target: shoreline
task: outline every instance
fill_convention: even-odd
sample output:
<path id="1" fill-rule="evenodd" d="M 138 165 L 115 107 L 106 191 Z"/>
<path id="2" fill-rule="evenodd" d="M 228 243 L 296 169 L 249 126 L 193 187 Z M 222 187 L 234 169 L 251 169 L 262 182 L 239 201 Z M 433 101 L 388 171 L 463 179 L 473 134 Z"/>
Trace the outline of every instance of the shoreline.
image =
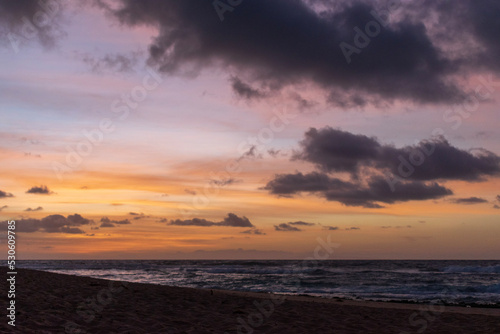
<path id="1" fill-rule="evenodd" d="M 425 328 L 425 333 L 500 333 L 500 308 L 469 307 L 347 300 L 298 295 L 281 295 L 268 293 L 188 288 L 142 283 L 132 283 L 18 268 L 16 300 L 16 328 L 8 326 L 5 317 L 0 325 L 0 331 L 26 333 L 280 333 L 329 333 L 339 331 L 343 333 L 416 333 Z M 7 296 L 0 296 L 3 312 L 7 304 Z M 6 279 L 0 282 L 0 290 L 6 291 Z"/>
<path id="2" fill-rule="evenodd" d="M 378 300 L 345 298 L 333 296 L 318 296 L 306 294 L 277 293 L 270 291 L 255 291 L 233 290 L 215 289 L 197 288 L 168 285 L 140 282 L 129 282 L 129 283 L 164 286 L 171 287 L 187 288 L 203 290 L 216 290 L 222 293 L 226 293 L 238 295 L 245 295 L 246 294 L 260 298 L 265 298 L 263 297 L 259 297 L 260 294 L 265 295 L 276 294 L 274 295 L 285 296 L 291 300 L 298 300 L 320 302 L 339 302 L 351 305 L 358 305 L 362 304 L 373 305 L 373 307 L 385 307 L 381 305 L 391 304 L 404 305 L 404 308 L 409 309 L 413 309 L 417 306 L 441 305 L 447 308 L 459 310 L 464 309 L 496 309 L 500 310 L 500 303 L 492 305 L 472 303 L 468 304 L 464 303 L 457 304 L 442 302 L 433 303 L 408 300 L 390 300 L 386 301 Z M 80 277 L 85 277 L 105 280 L 120 281 L 111 279 L 94 277 L 68 274 L 36 269 L 26 269 L 28 270 L 32 270 L 64 275 Z M 472 312 L 465 311 L 466 315 Z"/>
<path id="3" fill-rule="evenodd" d="M 230 290 L 213 290 L 230 295 L 241 296 L 259 298 L 264 299 L 271 295 L 286 296 L 286 300 L 295 301 L 332 304 L 379 308 L 399 309 L 414 310 L 418 310 L 422 307 L 428 307 L 430 306 L 439 307 L 441 304 L 418 303 L 391 301 L 382 301 L 360 300 L 346 299 L 334 297 L 333 298 L 304 295 L 287 295 L 263 292 L 257 292 Z M 470 307 L 442 304 L 442 307 L 446 309 L 444 312 L 467 314 L 488 314 L 494 316 L 500 316 L 500 307 L 494 306 L 489 307 L 487 306 L 484 307 L 475 305 Z M 207 289 L 198 289 L 202 291 Z"/>

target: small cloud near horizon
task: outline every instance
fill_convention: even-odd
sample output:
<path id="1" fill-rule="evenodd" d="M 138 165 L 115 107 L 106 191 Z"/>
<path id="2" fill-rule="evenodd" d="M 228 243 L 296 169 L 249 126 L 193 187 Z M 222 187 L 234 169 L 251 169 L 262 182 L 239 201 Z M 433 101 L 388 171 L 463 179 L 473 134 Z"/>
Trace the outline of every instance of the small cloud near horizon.
<path id="1" fill-rule="evenodd" d="M 13 197 L 15 196 L 11 193 L 8 193 L 4 191 L 0 190 L 0 198 L 4 198 Z"/>
<path id="2" fill-rule="evenodd" d="M 263 230 L 258 229 L 254 228 L 256 229 L 251 229 L 244 231 L 243 231 L 239 233 L 248 234 L 261 235 L 265 235 L 267 234 L 262 231 Z"/>
<path id="3" fill-rule="evenodd" d="M 312 226 L 317 224 L 313 223 L 312 223 L 300 221 L 295 221 L 297 222 L 288 222 L 289 225 L 293 225 L 306 226 Z"/>
<path id="4" fill-rule="evenodd" d="M 274 226 L 275 230 L 278 231 L 296 232 L 302 231 L 302 230 L 294 226 L 292 226 L 286 223 L 281 223 L 283 224 L 275 225 Z"/>
<path id="5" fill-rule="evenodd" d="M 41 219 L 36 219 L 30 218 L 17 220 L 16 228 L 16 232 L 25 233 L 41 232 L 50 233 L 80 234 L 86 234 L 80 227 L 87 226 L 94 224 L 92 220 L 84 218 L 80 215 L 75 213 L 76 214 L 65 216 L 59 214 L 51 215 Z M 0 222 L 0 229 L 3 229 L 7 227 L 7 222 Z"/>
<path id="6" fill-rule="evenodd" d="M 33 208 L 28 208 L 23 211 L 29 212 L 40 211 L 44 210 L 43 209 L 43 207 L 40 206 L 36 208 L 31 209 Z"/>
<path id="7" fill-rule="evenodd" d="M 43 185 L 39 186 L 34 186 L 27 190 L 26 193 L 31 194 L 38 194 L 49 195 L 54 193 L 48 189 L 50 188 L 46 187 L 48 186 Z"/>
<path id="8" fill-rule="evenodd" d="M 100 221 L 101 223 L 100 227 L 103 228 L 107 228 L 116 227 L 116 225 L 127 225 L 132 223 L 127 219 L 122 220 L 118 221 L 116 220 L 112 220 L 107 217 L 102 217 Z"/>
<path id="9" fill-rule="evenodd" d="M 470 197 L 466 198 L 460 198 L 454 199 L 451 201 L 457 204 L 476 204 L 485 203 L 489 202 L 485 199 L 477 197 Z"/>
<path id="10" fill-rule="evenodd" d="M 187 226 L 197 226 L 206 227 L 217 226 L 240 227 L 246 227 L 255 228 L 255 226 L 250 222 L 248 218 L 244 216 L 240 217 L 233 213 L 229 213 L 223 220 L 219 222 L 215 222 L 211 221 L 201 218 L 197 218 L 182 220 L 179 219 L 175 220 L 171 220 L 168 225 Z"/>

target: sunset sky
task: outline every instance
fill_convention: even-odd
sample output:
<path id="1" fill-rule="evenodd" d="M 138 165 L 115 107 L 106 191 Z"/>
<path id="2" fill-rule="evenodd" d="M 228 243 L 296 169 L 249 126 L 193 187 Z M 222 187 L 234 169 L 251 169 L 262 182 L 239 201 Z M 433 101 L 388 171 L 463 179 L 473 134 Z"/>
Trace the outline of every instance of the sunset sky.
<path id="1" fill-rule="evenodd" d="M 331 259 L 500 259 L 500 48 L 500 4 L 496 1 L 331 1 L 327 0 L 155 1 L 22 1 L 0 1 L 0 216 L 3 233 L 8 220 L 16 219 L 18 257 L 24 259 L 137 259 L 304 258 L 312 255 L 320 237 L 339 244 Z M 6 257 L 4 237 L 1 256 Z"/>

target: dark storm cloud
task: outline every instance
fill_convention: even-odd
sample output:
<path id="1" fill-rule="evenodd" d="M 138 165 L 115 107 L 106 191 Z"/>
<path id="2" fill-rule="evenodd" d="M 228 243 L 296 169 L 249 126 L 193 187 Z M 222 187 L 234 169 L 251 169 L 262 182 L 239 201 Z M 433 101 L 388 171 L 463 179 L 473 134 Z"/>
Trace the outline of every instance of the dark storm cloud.
<path id="1" fill-rule="evenodd" d="M 246 98 L 262 97 L 262 88 L 271 87 L 275 90 L 306 81 L 314 82 L 328 91 L 332 102 L 364 105 L 367 100 L 363 95 L 372 95 L 389 100 L 395 98 L 424 102 L 447 102 L 460 100 L 465 94 L 455 79 L 456 75 L 476 68 L 498 69 L 500 50 L 497 34 L 498 28 L 499 5 L 491 1 L 465 1 L 456 6 L 444 1 L 424 5 L 419 2 L 399 4 L 399 9 L 387 12 L 386 2 L 360 1 L 327 2 L 323 1 L 277 0 L 272 1 L 262 0 L 244 1 L 231 11 L 226 11 L 222 23 L 211 1 L 202 2 L 195 0 L 173 1 L 147 0 L 143 1 L 121 0 L 119 9 L 106 9 L 123 24 L 133 26 L 148 25 L 158 28 L 158 34 L 149 47 L 150 62 L 166 73 L 195 75 L 204 68 L 221 66 L 238 75 L 232 83 L 235 92 Z M 461 45 L 455 36 L 460 34 L 470 36 L 480 47 L 470 48 L 470 44 Z M 357 51 L 346 57 L 340 43 L 348 44 Z M 433 17 L 447 17 L 446 25 L 435 25 Z M 371 23 L 372 37 L 367 36 L 366 26 Z M 443 43 L 449 40 L 456 49 Z M 482 63 L 476 61 L 482 57 L 487 60 Z M 381 31 L 373 35 L 377 28 Z"/>
<path id="2" fill-rule="evenodd" d="M 498 18 L 500 15 L 500 2 L 493 0 L 488 0 L 476 1 L 471 0 L 452 3 L 445 1 L 440 1 L 437 3 L 428 2 L 431 8 L 436 8 L 438 13 L 447 21 L 446 28 L 449 35 L 457 34 L 454 37 L 465 42 L 472 40 L 482 46 L 481 49 L 474 48 L 472 54 L 465 60 L 480 68 L 491 69 L 498 71 L 500 70 L 500 44 L 498 38 L 498 31 L 500 31 L 500 22 Z"/>
<path id="3" fill-rule="evenodd" d="M 200 226 L 204 227 L 219 226 L 242 227 L 249 227 L 254 228 L 255 226 L 250 222 L 248 218 L 244 216 L 240 217 L 233 213 L 229 213 L 222 221 L 218 222 L 209 221 L 205 219 L 196 218 L 185 220 L 181 220 L 179 219 L 170 221 L 169 225 L 188 226 Z"/>
<path id="4" fill-rule="evenodd" d="M 334 186 L 332 183 L 336 183 L 329 176 L 323 173 L 315 172 L 304 174 L 299 172 L 295 174 L 277 174 L 264 188 L 274 194 L 282 196 L 287 196 L 295 194 L 299 192 L 322 192 L 327 190 Z M 338 180 L 338 185 L 346 184 L 345 182 Z"/>
<path id="5" fill-rule="evenodd" d="M 500 202 L 500 195 L 497 195 L 496 198 L 496 200 Z"/>
<path id="6" fill-rule="evenodd" d="M 407 146 L 399 149 L 395 149 L 390 147 L 385 147 L 380 165 L 389 167 L 393 174 L 397 175 L 402 174 L 400 170 L 408 170 L 412 171 L 408 178 L 418 180 L 428 180 L 443 179 L 452 180 L 475 181 L 483 180 L 486 176 L 495 176 L 500 174 L 500 157 L 494 153 L 483 149 L 479 149 L 466 151 L 452 146 L 443 136 L 432 140 L 421 141 L 418 145 L 412 146 Z M 412 163 L 414 167 L 407 167 Z M 418 163 L 423 160 L 422 164 Z"/>
<path id="7" fill-rule="evenodd" d="M 360 230 L 360 228 L 358 227 L 349 227 L 344 229 L 347 231 L 352 230 Z"/>
<path id="8" fill-rule="evenodd" d="M 15 196 L 11 193 L 8 193 L 4 191 L 0 190 L 0 198 L 14 197 Z"/>
<path id="9" fill-rule="evenodd" d="M 278 231 L 282 231 L 295 232 L 302 231 L 302 230 L 294 226 L 292 226 L 286 223 L 281 223 L 283 224 L 275 225 L 274 226 L 275 230 Z"/>
<path id="10" fill-rule="evenodd" d="M 0 38 L 4 43 L 8 43 L 14 50 L 17 54 L 19 46 L 24 43 L 32 41 L 36 41 L 45 47 L 53 47 L 58 39 L 65 33 L 61 32 L 57 24 L 60 20 L 64 5 L 64 1 L 56 0 L 43 0 L 39 1 L 33 0 L 22 0 L 10 1 L 4 0 L 0 2 Z"/>
<path id="11" fill-rule="evenodd" d="M 392 145 L 381 143 L 375 138 L 326 127 L 321 129 L 310 128 L 305 134 L 305 138 L 300 142 L 300 149 L 294 153 L 293 160 L 302 160 L 313 164 L 319 170 L 305 174 L 298 172 L 291 174 L 278 174 L 262 188 L 273 194 L 288 197 L 301 193 L 311 193 L 325 198 L 330 201 L 336 201 L 348 206 L 360 206 L 368 208 L 381 208 L 380 203 L 392 203 L 416 200 L 437 199 L 454 193 L 435 181 L 460 180 L 470 182 L 484 181 L 488 177 L 500 175 L 500 157 L 484 149 L 464 150 L 454 147 L 443 136 L 421 141 L 415 145 L 398 148 Z M 349 176 L 350 180 L 333 177 L 332 173 L 343 173 Z"/>
<path id="12" fill-rule="evenodd" d="M 313 128 L 309 129 L 305 134 L 305 139 L 300 143 L 302 147 L 302 151 L 295 156 L 295 158 L 311 162 L 321 169 L 327 172 L 336 171 L 340 172 L 345 171 L 352 173 L 356 173 L 361 165 L 369 164 L 373 161 L 378 159 L 381 146 L 375 138 L 370 138 L 366 136 L 354 134 L 344 131 L 326 127 L 320 130 Z"/>
<path id="13" fill-rule="evenodd" d="M 331 226 L 324 226 L 323 229 L 332 231 L 337 230 L 339 230 L 339 227 Z"/>
<path id="14" fill-rule="evenodd" d="M 420 200 L 437 199 L 452 194 L 452 191 L 436 183 L 426 183 L 418 181 L 404 182 L 397 183 L 392 190 L 386 180 L 380 177 L 373 177 L 368 180 L 367 185 L 363 185 L 356 183 L 346 183 L 345 187 L 338 188 L 334 187 L 323 193 L 323 196 L 330 201 L 337 201 L 347 206 L 361 206 L 367 208 L 380 208 L 383 207 L 375 202 L 381 202 L 390 204 L 398 202 L 404 202 L 414 200 Z"/>
<path id="15" fill-rule="evenodd" d="M 453 200 L 454 203 L 461 204 L 476 204 L 485 203 L 489 202 L 485 199 L 476 197 L 470 197 L 466 198 L 458 198 Z"/>
<path id="16" fill-rule="evenodd" d="M 398 202 L 403 202 L 413 200 L 418 200 L 437 199 L 452 194 L 452 191 L 436 183 L 427 183 L 418 181 L 402 182 L 395 184 L 393 190 L 385 179 L 380 177 L 372 177 L 367 180 L 367 184 L 343 181 L 337 178 L 331 177 L 325 173 L 313 172 L 308 174 L 297 173 L 295 174 L 277 174 L 264 188 L 273 194 L 280 195 L 289 196 L 305 192 L 316 194 L 325 198 L 330 201 L 336 201 L 348 206 L 359 206 L 367 208 L 379 208 L 383 207 L 375 202 L 381 202 L 390 204 Z"/>
<path id="17" fill-rule="evenodd" d="M 27 189 L 26 193 L 33 194 L 44 194 L 49 195 L 47 194 L 52 194 L 53 192 L 49 190 L 47 186 L 43 185 L 39 186 L 34 186 L 28 190 Z"/>
<path id="18" fill-rule="evenodd" d="M 472 181 L 480 180 L 486 176 L 496 175 L 500 174 L 500 157 L 493 153 L 483 149 L 478 149 L 473 152 L 459 149 L 451 145 L 445 138 L 441 137 L 422 141 L 415 145 L 399 148 L 386 144 L 382 144 L 375 138 L 326 127 L 320 130 L 312 128 L 305 133 L 305 138 L 300 144 L 302 149 L 296 153 L 295 158 L 313 163 L 320 169 L 326 172 L 348 172 L 355 177 L 362 167 L 371 167 L 379 169 L 386 169 L 395 174 L 409 179 L 425 181 L 429 180 L 446 179 Z"/>
<path id="19" fill-rule="evenodd" d="M 493 207 L 495 209 L 500 209 L 500 206 L 495 204 Z"/>
<path id="20" fill-rule="evenodd" d="M 38 232 L 55 233 L 80 234 L 86 233 L 79 227 L 90 225 L 94 223 L 93 221 L 85 218 L 78 214 L 69 215 L 66 217 L 57 214 L 55 215 L 50 215 L 41 219 L 24 219 L 16 220 L 16 232 L 21 232 L 30 233 L 40 231 Z M 6 222 L 2 222 L 0 225 L 1 229 L 6 228 Z"/>

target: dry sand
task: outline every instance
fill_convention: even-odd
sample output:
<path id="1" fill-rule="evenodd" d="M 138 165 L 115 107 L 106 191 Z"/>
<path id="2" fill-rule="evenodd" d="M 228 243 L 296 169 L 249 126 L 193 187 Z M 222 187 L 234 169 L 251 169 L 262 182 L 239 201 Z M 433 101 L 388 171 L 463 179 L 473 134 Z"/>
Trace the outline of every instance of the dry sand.
<path id="1" fill-rule="evenodd" d="M 126 283 L 28 270 L 18 269 L 16 288 L 16 328 L 7 325 L 6 311 L 7 303 L 7 286 L 5 277 L 0 283 L 1 305 L 4 314 L 0 327 L 0 333 L 213 333 L 313 333 L 445 333 L 500 333 L 500 309 L 447 307 L 390 303 L 344 301 L 310 297 L 290 296 L 286 297 L 267 294 L 183 288 L 133 283 Z"/>

